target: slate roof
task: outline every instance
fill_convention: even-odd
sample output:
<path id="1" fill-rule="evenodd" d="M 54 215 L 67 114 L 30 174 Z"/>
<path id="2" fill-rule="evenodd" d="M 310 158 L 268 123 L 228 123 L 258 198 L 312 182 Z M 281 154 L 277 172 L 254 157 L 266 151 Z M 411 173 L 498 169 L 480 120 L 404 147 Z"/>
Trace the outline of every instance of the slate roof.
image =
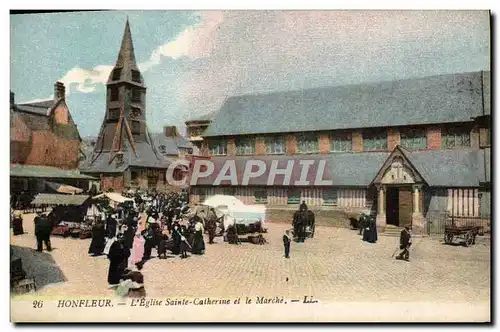
<path id="1" fill-rule="evenodd" d="M 191 143 L 188 140 L 181 136 L 166 136 L 162 133 L 152 134 L 152 139 L 154 142 L 157 149 L 160 153 L 164 155 L 177 156 L 179 152 L 178 150 L 179 148 L 192 149 L 193 147 Z M 165 146 L 165 153 L 161 150 L 160 146 Z"/>
<path id="2" fill-rule="evenodd" d="M 215 112 L 211 112 L 199 115 L 194 115 L 190 116 L 186 122 L 199 121 L 209 121 L 213 120 L 216 116 L 217 115 L 217 111 L 213 111 Z"/>
<path id="3" fill-rule="evenodd" d="M 20 177 L 43 178 L 70 179 L 96 179 L 90 176 L 82 174 L 77 170 L 67 170 L 49 166 L 30 165 L 14 164 L 10 164 L 10 177 Z"/>
<path id="4" fill-rule="evenodd" d="M 31 203 L 34 205 L 73 205 L 77 206 L 82 204 L 89 199 L 90 196 L 84 195 L 76 195 L 54 194 L 46 194 L 42 193 L 37 195 Z"/>
<path id="5" fill-rule="evenodd" d="M 311 131 L 394 126 L 471 121 L 471 118 L 483 114 L 483 86 L 485 82 L 484 92 L 489 91 L 489 81 L 483 80 L 481 71 L 469 73 L 451 74 L 384 82 L 309 89 L 307 90 L 236 96 L 227 99 L 204 134 L 205 137 L 216 136 Z"/>
<path id="6" fill-rule="evenodd" d="M 146 142 L 136 142 L 137 157 L 132 149 L 128 140 L 124 141 L 124 155 L 122 164 L 118 164 L 118 159 L 114 158 L 111 164 L 109 164 L 110 156 L 109 151 L 104 151 L 100 153 L 96 151 L 81 165 L 80 170 L 84 173 L 120 173 L 126 170 L 130 166 L 149 168 L 167 168 L 171 162 L 167 159 L 155 153 L 150 145 Z"/>
<path id="7" fill-rule="evenodd" d="M 429 150 L 427 151 L 419 151 L 411 152 L 408 156 L 410 160 L 429 185 L 434 186 L 461 187 L 479 187 L 480 177 L 479 173 L 480 169 L 480 151 L 476 150 Z"/>
<path id="8" fill-rule="evenodd" d="M 238 183 L 241 183 L 246 160 L 263 160 L 269 170 L 272 160 L 279 160 L 278 168 L 285 168 L 288 160 L 296 160 L 295 167 L 290 185 L 293 185 L 294 181 L 300 178 L 299 160 L 317 160 L 308 173 L 313 175 L 307 179 L 314 184 L 314 175 L 317 169 L 318 160 L 327 160 L 323 180 L 333 180 L 333 186 L 340 186 L 344 187 L 355 186 L 368 187 L 371 183 L 390 154 L 386 152 L 364 152 L 362 153 L 350 153 L 303 155 L 257 156 L 213 157 L 209 159 L 215 163 L 215 171 L 211 176 L 199 179 L 197 185 L 212 185 L 226 160 L 235 160 L 238 177 Z M 427 151 L 404 152 L 410 161 L 424 178 L 428 185 L 433 186 L 456 187 L 477 187 L 480 183 L 480 157 L 481 151 L 475 150 L 425 150 Z M 267 186 L 268 172 L 261 176 L 250 180 L 249 185 L 260 186 Z M 278 184 L 283 184 L 283 176 L 277 176 Z M 229 185 L 230 181 L 220 183 L 222 185 Z"/>
<path id="9" fill-rule="evenodd" d="M 53 100 L 47 100 L 45 101 L 36 102 L 30 103 L 18 104 L 17 103 L 16 108 L 18 111 L 30 113 L 38 115 L 43 115 L 47 116 L 48 115 L 48 111 L 57 104 L 57 101 Z"/>
<path id="10" fill-rule="evenodd" d="M 12 107 L 12 112 L 11 119 L 15 118 L 15 122 L 11 120 L 11 128 L 15 125 L 20 125 L 19 120 L 24 123 L 24 125 L 32 131 L 52 131 L 57 136 L 65 138 L 69 140 L 79 140 L 81 139 L 76 125 L 73 120 L 70 112 L 68 111 L 68 125 L 50 125 L 50 111 L 60 103 L 65 101 L 61 100 L 49 100 L 31 103 L 17 104 Z"/>

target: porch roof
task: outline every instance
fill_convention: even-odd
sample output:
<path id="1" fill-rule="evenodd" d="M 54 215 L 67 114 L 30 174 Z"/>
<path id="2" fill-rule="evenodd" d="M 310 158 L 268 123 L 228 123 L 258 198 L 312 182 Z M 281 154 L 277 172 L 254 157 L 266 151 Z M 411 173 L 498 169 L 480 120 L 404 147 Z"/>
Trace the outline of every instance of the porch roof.
<path id="1" fill-rule="evenodd" d="M 81 174 L 79 170 L 67 170 L 55 167 L 38 165 L 33 165 L 11 164 L 10 167 L 10 176 L 13 177 L 41 178 L 68 179 L 81 179 L 96 180 L 96 178 L 87 175 Z"/>

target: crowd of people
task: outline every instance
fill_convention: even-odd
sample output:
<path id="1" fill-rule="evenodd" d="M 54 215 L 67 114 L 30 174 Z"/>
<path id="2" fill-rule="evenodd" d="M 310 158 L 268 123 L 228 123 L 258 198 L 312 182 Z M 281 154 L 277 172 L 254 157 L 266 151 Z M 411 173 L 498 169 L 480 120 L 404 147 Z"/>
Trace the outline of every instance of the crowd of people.
<path id="1" fill-rule="evenodd" d="M 116 288 L 118 293 L 124 293 L 123 287 L 128 286 L 133 296 L 145 294 L 140 271 L 144 265 L 152 256 L 152 252 L 155 248 L 158 259 L 167 259 L 167 252 L 182 259 L 189 258 L 188 252 L 194 255 L 203 255 L 206 249 L 204 239 L 205 227 L 209 236 L 209 243 L 212 244 L 216 234 L 217 223 L 215 211 L 211 208 L 206 215 L 202 213 L 191 213 L 186 197 L 175 193 L 167 194 L 142 194 L 126 195 L 134 200 L 119 204 L 114 208 L 104 208 L 100 218 L 95 219 L 92 229 L 92 239 L 88 253 L 93 256 L 107 255 L 109 259 L 108 282 L 110 288 Z M 141 223 L 141 213 L 146 215 L 145 221 Z"/>
<path id="2" fill-rule="evenodd" d="M 187 197 L 176 193 L 150 193 L 123 194 L 130 199 L 113 207 L 108 204 L 99 206 L 100 215 L 92 221 L 92 238 L 88 252 L 92 256 L 106 255 L 109 260 L 108 279 L 109 288 L 115 289 L 116 293 L 122 296 L 137 297 L 145 297 L 144 278 L 141 272 L 144 265 L 152 256 L 152 250 L 156 250 L 158 259 L 167 259 L 167 252 L 182 259 L 189 258 L 188 252 L 195 255 L 204 255 L 206 248 L 204 239 L 205 229 L 208 234 L 209 244 L 214 244 L 219 220 L 214 209 L 209 208 L 207 213 L 192 212 L 189 207 Z M 44 243 L 48 251 L 52 250 L 50 236 L 54 226 L 54 221 L 50 214 L 38 213 L 34 220 L 37 243 L 37 251 L 42 251 Z M 306 237 L 306 226 L 314 228 L 314 215 L 309 210 L 306 204 L 303 202 L 294 216 L 294 234 L 298 242 L 303 242 Z M 364 242 L 377 243 L 377 230 L 375 220 L 366 215 L 359 217 L 360 234 Z M 400 254 L 395 258 L 408 261 L 411 242 L 410 226 L 405 226 L 400 238 Z M 15 213 L 12 217 L 14 235 L 24 234 L 21 214 Z M 290 248 L 293 238 L 290 230 L 286 230 L 283 239 L 285 257 L 290 259 Z M 229 227 L 227 231 L 228 243 L 235 242 L 231 236 L 233 228 Z M 144 222 L 140 222 L 143 214 L 147 217 Z"/>

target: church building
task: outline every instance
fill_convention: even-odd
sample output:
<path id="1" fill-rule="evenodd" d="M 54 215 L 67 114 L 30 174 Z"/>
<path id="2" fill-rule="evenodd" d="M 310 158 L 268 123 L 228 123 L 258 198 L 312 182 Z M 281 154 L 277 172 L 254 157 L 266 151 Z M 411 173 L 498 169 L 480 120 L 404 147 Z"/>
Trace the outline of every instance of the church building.
<path id="1" fill-rule="evenodd" d="M 127 188 L 134 189 L 155 189 L 159 191 L 166 190 L 166 170 L 172 161 L 158 151 L 146 123 L 146 88 L 144 80 L 136 62 L 130 27 L 128 20 L 127 20 L 121 46 L 115 66 L 111 72 L 107 83 L 106 104 L 105 116 L 97 139 L 92 152 L 85 162 L 81 167 L 82 172 L 100 177 L 102 191 L 112 190 L 116 192 L 120 192 Z"/>
<path id="2" fill-rule="evenodd" d="M 431 215 L 447 215 L 456 218 L 489 219 L 491 199 L 490 138 L 491 119 L 490 104 L 490 71 L 480 71 L 440 75 L 383 82 L 309 89 L 305 90 L 228 97 L 201 135 L 201 153 L 215 164 L 215 169 L 221 169 L 227 160 L 235 160 L 238 176 L 243 175 L 242 165 L 245 160 L 259 160 L 268 165 L 277 160 L 281 169 L 286 168 L 289 160 L 325 160 L 332 184 L 324 185 L 298 185 L 291 183 L 268 183 L 266 174 L 254 178 L 245 186 L 227 181 L 215 182 L 215 176 L 202 177 L 191 189 L 191 202 L 203 201 L 209 194 L 233 194 L 247 204 L 266 204 L 268 211 L 296 210 L 300 201 L 306 201 L 310 208 L 322 215 L 330 210 L 344 215 L 366 211 L 376 216 L 378 227 L 383 230 L 389 225 L 400 226 L 411 224 L 416 232 L 430 231 Z"/>

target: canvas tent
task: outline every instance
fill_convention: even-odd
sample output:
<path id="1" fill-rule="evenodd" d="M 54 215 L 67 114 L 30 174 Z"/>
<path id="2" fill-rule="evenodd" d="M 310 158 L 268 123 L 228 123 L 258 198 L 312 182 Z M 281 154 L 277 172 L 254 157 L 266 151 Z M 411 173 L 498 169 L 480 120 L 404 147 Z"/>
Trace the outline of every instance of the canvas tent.
<path id="1" fill-rule="evenodd" d="M 103 193 L 94 197 L 94 199 L 108 199 L 116 203 L 123 203 L 129 201 L 135 201 L 131 198 L 128 198 L 121 195 L 117 193 L 113 193 L 112 192 L 108 193 Z"/>
<path id="2" fill-rule="evenodd" d="M 85 190 L 72 186 L 58 183 L 49 181 L 45 181 L 45 183 L 48 187 L 56 192 L 63 194 L 80 194 Z"/>
<path id="3" fill-rule="evenodd" d="M 67 205 L 78 206 L 84 204 L 88 200 L 89 196 L 85 195 L 76 195 L 54 194 L 42 194 L 37 195 L 32 202 L 33 205 Z"/>

